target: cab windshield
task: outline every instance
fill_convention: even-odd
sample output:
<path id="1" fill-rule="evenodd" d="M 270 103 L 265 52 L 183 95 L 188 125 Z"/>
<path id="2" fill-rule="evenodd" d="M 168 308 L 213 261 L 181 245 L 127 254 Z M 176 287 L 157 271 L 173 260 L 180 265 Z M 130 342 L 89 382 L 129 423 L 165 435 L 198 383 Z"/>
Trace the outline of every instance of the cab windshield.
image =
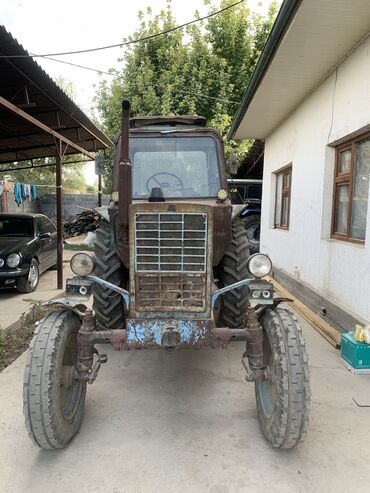
<path id="1" fill-rule="evenodd" d="M 133 199 L 144 199 L 149 197 L 153 188 L 160 188 L 163 192 L 164 197 L 169 198 L 181 197 L 185 198 L 198 197 L 216 197 L 220 186 L 219 166 L 218 161 L 216 142 L 211 136 L 204 137 L 163 135 L 159 137 L 139 137 L 130 139 L 130 158 L 132 165 L 133 187 Z"/>

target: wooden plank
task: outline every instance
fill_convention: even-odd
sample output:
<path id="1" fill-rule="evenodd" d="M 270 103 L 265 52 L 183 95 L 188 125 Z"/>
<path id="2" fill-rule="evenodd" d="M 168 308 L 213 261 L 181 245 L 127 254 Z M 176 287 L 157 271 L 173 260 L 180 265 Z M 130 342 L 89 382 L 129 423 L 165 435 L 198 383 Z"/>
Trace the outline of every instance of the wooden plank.
<path id="1" fill-rule="evenodd" d="M 297 312 L 318 332 L 331 344 L 336 348 L 340 348 L 341 342 L 341 333 L 311 310 L 275 280 L 271 278 L 267 279 L 273 284 L 276 291 L 279 296 L 292 299 L 294 301 L 289 303 L 293 308 Z"/>

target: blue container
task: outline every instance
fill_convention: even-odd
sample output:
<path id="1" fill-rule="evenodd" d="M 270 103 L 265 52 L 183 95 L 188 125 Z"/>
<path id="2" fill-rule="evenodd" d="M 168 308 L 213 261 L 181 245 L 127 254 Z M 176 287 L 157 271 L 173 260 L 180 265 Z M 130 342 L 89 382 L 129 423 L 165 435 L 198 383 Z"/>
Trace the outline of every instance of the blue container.
<path id="1" fill-rule="evenodd" d="M 357 342 L 354 337 L 354 332 L 348 332 L 341 335 L 341 358 L 347 363 L 355 370 L 370 370 L 370 345 L 363 342 Z"/>

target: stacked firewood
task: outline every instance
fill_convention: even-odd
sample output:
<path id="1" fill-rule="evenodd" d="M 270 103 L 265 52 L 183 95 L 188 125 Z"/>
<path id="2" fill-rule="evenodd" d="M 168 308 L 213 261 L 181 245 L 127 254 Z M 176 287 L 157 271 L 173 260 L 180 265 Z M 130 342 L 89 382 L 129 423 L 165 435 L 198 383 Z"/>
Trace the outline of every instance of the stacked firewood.
<path id="1" fill-rule="evenodd" d="M 91 210 L 85 210 L 78 214 L 72 219 L 64 222 L 63 227 L 64 233 L 64 237 L 68 238 L 81 235 L 90 231 L 95 231 L 99 224 L 99 215 L 95 211 L 90 209 Z"/>

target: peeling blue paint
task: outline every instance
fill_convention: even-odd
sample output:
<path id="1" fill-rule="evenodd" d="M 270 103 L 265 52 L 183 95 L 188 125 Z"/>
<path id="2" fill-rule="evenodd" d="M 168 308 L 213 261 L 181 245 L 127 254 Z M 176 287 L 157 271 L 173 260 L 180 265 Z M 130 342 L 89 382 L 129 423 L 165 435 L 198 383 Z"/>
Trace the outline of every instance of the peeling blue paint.
<path id="1" fill-rule="evenodd" d="M 127 342 L 128 346 L 152 346 L 161 347 L 162 333 L 170 327 L 180 332 L 180 342 L 179 346 L 191 346 L 206 345 L 212 338 L 212 334 L 213 324 L 212 320 L 159 320 L 154 321 L 143 319 L 127 319 Z"/>

